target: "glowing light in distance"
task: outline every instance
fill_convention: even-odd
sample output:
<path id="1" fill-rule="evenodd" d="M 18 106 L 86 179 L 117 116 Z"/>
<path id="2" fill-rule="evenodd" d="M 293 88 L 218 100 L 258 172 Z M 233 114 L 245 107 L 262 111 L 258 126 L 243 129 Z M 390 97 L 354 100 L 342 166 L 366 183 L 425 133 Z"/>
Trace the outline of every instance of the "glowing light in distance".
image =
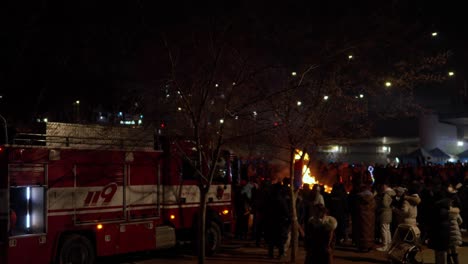
<path id="1" fill-rule="evenodd" d="M 223 215 L 227 215 L 229 212 L 230 211 L 226 209 L 222 211 L 222 213 Z"/>
<path id="2" fill-rule="evenodd" d="M 364 98 L 364 95 L 363 94 L 359 94 L 359 98 Z"/>
<path id="3" fill-rule="evenodd" d="M 182 111 L 182 108 L 180 107 L 177 108 L 178 111 Z"/>
<path id="4" fill-rule="evenodd" d="M 326 94 L 323 98 L 323 100 L 328 100 L 329 98 L 328 94 L 327 96 Z"/>
<path id="5" fill-rule="evenodd" d="M 348 55 L 348 59 L 351 59 L 349 60 L 353 59 L 353 55 Z"/>
<path id="6" fill-rule="evenodd" d="M 48 118 L 44 118 L 43 121 L 44 122 L 48 122 Z"/>
<path id="7" fill-rule="evenodd" d="M 464 145 L 464 142 L 462 141 L 458 141 L 457 143 L 458 144 L 456 145 L 460 147 Z"/>
<path id="8" fill-rule="evenodd" d="M 449 77 L 450 76 L 454 76 L 455 73 L 453 71 L 449 71 L 451 72 L 448 72 Z"/>
<path id="9" fill-rule="evenodd" d="M 385 81 L 385 86 L 388 87 L 392 86 L 392 83 L 388 81 L 386 83 Z"/>
<path id="10" fill-rule="evenodd" d="M 80 104 L 80 101 L 78 100 L 75 101 L 76 104 Z"/>
<path id="11" fill-rule="evenodd" d="M 431 35 L 432 37 L 436 37 L 438 34 L 438 32 L 432 32 Z"/>
<path id="12" fill-rule="evenodd" d="M 292 76 L 296 76 L 297 74 L 297 72 L 292 72 L 291 74 Z"/>
<path id="13" fill-rule="evenodd" d="M 175 215 L 171 214 L 173 215 L 170 215 L 170 219 L 173 220 L 175 219 Z"/>
<path id="14" fill-rule="evenodd" d="M 101 224 L 99 224 L 95 227 L 99 230 L 101 230 L 103 227 L 103 225 Z"/>
<path id="15" fill-rule="evenodd" d="M 375 182 L 375 179 L 373 173 L 374 169 L 371 165 L 370 167 L 369 165 L 368 170 L 371 176 L 372 184 L 372 186 Z"/>
<path id="16" fill-rule="evenodd" d="M 301 101 L 297 101 L 297 106 L 301 106 L 302 104 L 302 102 Z"/>
<path id="17" fill-rule="evenodd" d="M 224 123 L 224 119 L 220 119 L 219 121 L 222 125 Z"/>

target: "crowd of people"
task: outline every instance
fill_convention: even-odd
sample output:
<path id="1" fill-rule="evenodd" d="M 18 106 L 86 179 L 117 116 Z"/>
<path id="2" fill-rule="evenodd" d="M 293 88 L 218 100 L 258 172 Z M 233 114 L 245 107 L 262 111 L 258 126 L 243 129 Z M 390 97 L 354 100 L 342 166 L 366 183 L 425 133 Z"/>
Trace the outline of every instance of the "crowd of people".
<path id="1" fill-rule="evenodd" d="M 417 167 L 405 166 L 401 167 L 385 166 L 376 167 L 372 176 L 364 165 L 359 169 L 350 165 L 346 166 L 331 164 L 328 170 L 333 172 L 334 183 L 331 193 L 326 193 L 320 184 L 309 186 L 305 184 L 298 191 L 296 206 L 300 236 L 307 252 L 306 263 L 333 263 L 333 249 L 336 244 L 354 245 L 359 252 L 367 252 L 374 250 L 388 252 L 392 244 L 393 235 L 400 224 L 414 227 L 420 241 L 435 251 L 435 264 L 459 264 L 457 249 L 462 243 L 462 232 L 467 226 L 463 219 L 468 219 L 468 168 L 459 163 L 444 165 Z M 253 176 L 249 181 L 240 185 L 237 191 L 236 208 L 237 223 L 236 228 L 236 237 L 246 240 L 249 233 L 259 246 L 263 238 L 268 246 L 268 257 L 274 257 L 274 249 L 277 248 L 279 256 L 284 256 L 287 249 L 292 220 L 291 197 L 287 181 L 271 182 L 267 180 L 263 181 Z M 248 233 L 248 226 L 253 227 Z"/>

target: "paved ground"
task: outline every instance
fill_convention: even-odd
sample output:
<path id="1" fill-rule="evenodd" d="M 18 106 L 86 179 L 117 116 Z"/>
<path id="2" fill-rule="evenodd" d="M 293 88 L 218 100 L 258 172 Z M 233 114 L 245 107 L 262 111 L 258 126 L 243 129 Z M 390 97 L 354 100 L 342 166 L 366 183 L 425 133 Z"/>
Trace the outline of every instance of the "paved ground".
<path id="1" fill-rule="evenodd" d="M 264 246 L 256 247 L 254 243 L 249 241 L 239 241 L 237 240 L 225 245 L 216 256 L 208 257 L 206 263 L 218 264 L 241 263 L 245 264 L 262 263 L 287 263 L 290 258 L 282 259 L 269 259 L 267 256 L 267 250 Z M 109 259 L 102 259 L 100 263 L 143 264 L 160 264 L 165 263 L 170 264 L 174 263 L 187 264 L 197 263 L 197 257 L 191 253 L 190 249 L 184 248 L 180 248 L 175 250 L 162 251 L 147 253 L 143 253 L 115 258 Z M 374 263 L 389 263 L 385 253 L 374 250 L 368 253 L 359 253 L 349 244 L 344 246 L 337 246 L 334 253 L 335 259 L 335 263 L 339 264 Z M 464 237 L 465 243 L 459 250 L 460 263 L 468 263 L 468 234 Z M 434 263 L 433 251 L 423 247 L 422 256 L 423 263 Z M 304 263 L 305 253 L 301 247 L 296 263 Z"/>

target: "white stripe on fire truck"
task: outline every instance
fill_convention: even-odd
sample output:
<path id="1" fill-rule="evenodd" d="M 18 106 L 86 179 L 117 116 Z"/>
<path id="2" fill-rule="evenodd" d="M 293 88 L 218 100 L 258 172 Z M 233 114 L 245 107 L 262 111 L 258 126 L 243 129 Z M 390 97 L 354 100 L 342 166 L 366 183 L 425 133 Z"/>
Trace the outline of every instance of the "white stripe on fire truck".
<path id="1" fill-rule="evenodd" d="M 57 212 L 50 212 L 49 211 L 48 216 L 60 216 L 67 215 L 82 214 L 99 213 L 118 212 L 123 212 L 123 208 L 113 208 L 109 209 L 99 209 L 83 211 L 73 211 L 73 210 Z"/>
<path id="2" fill-rule="evenodd" d="M 118 212 L 123 211 L 123 207 L 104 207 L 102 208 L 77 208 L 77 210 L 50 210 L 48 213 L 49 216 L 60 216 L 67 215 L 82 214 L 99 213 Z M 179 205 L 175 204 L 171 205 L 161 205 L 161 209 L 168 209 L 187 208 L 191 208 L 200 207 L 196 202 L 191 204 L 185 204 Z M 138 207 L 134 210 L 157 209 L 157 204 L 151 205 L 134 205 L 131 207 Z M 209 205 L 214 206 L 223 206 L 230 205 L 230 203 L 225 202 L 223 203 L 209 203 Z"/>
<path id="3" fill-rule="evenodd" d="M 42 165 L 41 167 L 37 166 L 25 167 L 16 167 L 10 166 L 9 169 L 10 172 L 43 172 L 44 170 L 44 166 Z"/>
<path id="4" fill-rule="evenodd" d="M 66 215 L 83 214 L 100 213 L 119 212 L 123 212 L 123 208 L 112 208 L 108 209 L 99 209 L 87 210 L 73 211 L 75 210 L 59 211 L 49 212 L 48 215 L 51 216 L 61 216 Z M 133 211 L 151 209 L 157 209 L 157 205 L 152 205 L 146 206 L 140 205 L 138 208 L 133 210 L 129 210 L 129 211 Z"/>
<path id="5" fill-rule="evenodd" d="M 197 203 L 193 203 L 191 204 L 185 204 L 177 205 L 179 204 L 167 205 L 161 205 L 161 208 L 164 209 L 169 209 L 186 208 L 199 207 L 199 204 Z M 223 202 L 225 203 L 210 203 L 206 204 L 209 206 L 216 206 L 231 205 L 231 203 L 227 202 Z"/>
<path id="6" fill-rule="evenodd" d="M 180 197 L 186 198 L 186 204 L 194 203 L 198 204 L 199 198 L 199 191 L 197 186 L 184 186 L 180 187 L 165 185 L 160 185 L 161 188 L 158 196 L 158 185 L 132 185 L 126 187 L 126 205 L 130 206 L 135 203 L 151 205 L 156 203 L 159 199 L 167 204 L 176 204 Z M 49 210 L 72 210 L 76 208 L 86 208 L 85 199 L 96 199 L 96 205 L 103 205 L 104 199 L 102 195 L 103 190 L 108 194 L 109 190 L 104 190 L 107 186 L 93 186 L 91 187 L 62 187 L 50 188 L 48 191 L 48 206 Z M 231 189 L 229 185 L 224 191 L 221 200 L 217 200 L 217 190 L 220 186 L 211 186 L 207 196 L 214 200 L 212 203 L 216 201 L 229 203 L 231 194 Z M 123 186 L 118 186 L 112 198 L 105 208 L 109 208 L 109 206 L 123 206 L 124 199 Z M 89 208 L 96 208 L 94 205 Z"/>

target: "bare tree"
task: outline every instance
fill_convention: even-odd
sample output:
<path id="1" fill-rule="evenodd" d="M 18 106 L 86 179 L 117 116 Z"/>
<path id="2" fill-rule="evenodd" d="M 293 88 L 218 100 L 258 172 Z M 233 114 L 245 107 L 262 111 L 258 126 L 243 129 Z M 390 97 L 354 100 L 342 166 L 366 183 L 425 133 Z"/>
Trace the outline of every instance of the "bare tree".
<path id="1" fill-rule="evenodd" d="M 206 243 L 207 221 L 207 194 L 219 168 L 218 163 L 223 148 L 228 141 L 233 141 L 248 134 L 247 130 L 240 129 L 245 122 L 245 117 L 249 114 L 244 106 L 249 103 L 249 99 L 259 96 L 256 90 L 249 89 L 250 81 L 259 69 L 255 63 L 256 70 L 252 70 L 252 59 L 245 55 L 245 51 L 239 48 L 239 41 L 230 35 L 233 29 L 232 24 L 214 20 L 207 23 L 198 21 L 190 30 L 182 29 L 163 34 L 162 38 L 167 54 L 169 66 L 169 74 L 158 91 L 159 101 L 166 110 L 167 121 L 167 130 L 169 134 L 176 135 L 192 142 L 196 151 L 196 158 L 187 157 L 181 150 L 181 154 L 189 162 L 195 170 L 200 196 L 200 207 L 197 236 L 198 244 L 198 263 L 204 263 L 206 251 L 205 247 Z"/>

